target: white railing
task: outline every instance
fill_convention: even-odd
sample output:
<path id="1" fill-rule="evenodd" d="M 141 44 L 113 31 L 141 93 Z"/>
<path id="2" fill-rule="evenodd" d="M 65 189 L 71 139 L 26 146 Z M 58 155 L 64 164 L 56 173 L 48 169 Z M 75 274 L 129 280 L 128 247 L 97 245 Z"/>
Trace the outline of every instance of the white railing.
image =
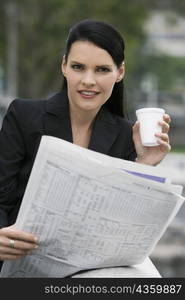
<path id="1" fill-rule="evenodd" d="M 174 183 L 183 185 L 184 187 L 185 185 L 185 153 L 176 153 L 170 152 L 160 164 L 163 167 L 167 170 L 168 170 L 168 173 Z"/>
<path id="2" fill-rule="evenodd" d="M 9 96 L 5 95 L 1 95 L 0 93 L 0 107 L 8 108 L 9 104 L 12 102 L 13 98 Z"/>
<path id="3" fill-rule="evenodd" d="M 98 278 L 102 277 L 105 278 L 128 278 L 132 277 L 136 278 L 140 278 L 144 277 L 148 278 L 152 278 L 156 277 L 161 278 L 161 275 L 149 257 L 147 257 L 143 262 L 143 263 L 136 265 L 124 267 L 117 267 L 103 268 L 92 270 L 87 270 L 71 276 L 73 278 L 89 278 L 87 277 L 94 278 Z"/>

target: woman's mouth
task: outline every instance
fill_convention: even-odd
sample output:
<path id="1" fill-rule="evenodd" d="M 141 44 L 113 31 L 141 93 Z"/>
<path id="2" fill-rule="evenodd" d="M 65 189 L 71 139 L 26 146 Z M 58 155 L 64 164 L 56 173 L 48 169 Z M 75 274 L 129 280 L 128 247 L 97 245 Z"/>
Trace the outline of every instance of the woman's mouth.
<path id="1" fill-rule="evenodd" d="M 81 90 L 77 92 L 82 96 L 82 97 L 87 99 L 92 98 L 99 94 L 99 92 L 95 91 L 83 90 Z"/>

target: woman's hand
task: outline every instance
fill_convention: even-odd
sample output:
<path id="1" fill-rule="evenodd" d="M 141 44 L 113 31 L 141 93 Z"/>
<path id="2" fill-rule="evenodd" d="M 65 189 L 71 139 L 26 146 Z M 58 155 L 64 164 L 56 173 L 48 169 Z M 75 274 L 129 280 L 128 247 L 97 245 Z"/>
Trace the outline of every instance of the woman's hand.
<path id="1" fill-rule="evenodd" d="M 38 247 L 37 242 L 37 238 L 32 234 L 16 229 L 15 225 L 14 225 L 0 229 L 0 260 L 14 260 L 26 255 L 30 253 L 30 251 L 37 248 Z"/>
<path id="2" fill-rule="evenodd" d="M 137 157 L 136 161 L 140 163 L 151 165 L 157 165 L 166 155 L 171 149 L 171 147 L 169 143 L 169 135 L 168 137 L 169 128 L 170 118 L 168 114 L 164 114 L 163 119 L 163 121 L 158 123 L 162 126 L 162 132 L 161 134 L 157 133 L 155 135 L 159 144 L 159 146 L 147 147 L 142 145 L 139 130 L 139 124 L 138 120 L 133 127 L 133 139 L 135 146 Z"/>

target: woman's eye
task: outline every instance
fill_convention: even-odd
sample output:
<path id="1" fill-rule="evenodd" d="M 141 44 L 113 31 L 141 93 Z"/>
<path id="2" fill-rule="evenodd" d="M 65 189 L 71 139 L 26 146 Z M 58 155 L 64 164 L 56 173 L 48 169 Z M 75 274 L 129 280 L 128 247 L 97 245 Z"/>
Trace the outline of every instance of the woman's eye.
<path id="1" fill-rule="evenodd" d="M 110 69 L 106 67 L 98 67 L 97 70 L 98 72 L 102 72 L 105 73 L 110 72 Z"/>
<path id="2" fill-rule="evenodd" d="M 71 66 L 73 68 L 71 69 L 78 70 L 82 70 L 82 66 L 77 64 L 75 64 Z"/>

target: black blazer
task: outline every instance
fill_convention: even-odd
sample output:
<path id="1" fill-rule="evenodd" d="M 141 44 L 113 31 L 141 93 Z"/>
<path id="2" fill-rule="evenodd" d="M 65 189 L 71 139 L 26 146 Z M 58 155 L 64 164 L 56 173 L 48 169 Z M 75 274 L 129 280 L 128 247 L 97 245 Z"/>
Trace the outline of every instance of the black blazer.
<path id="1" fill-rule="evenodd" d="M 0 132 L 0 228 L 13 224 L 16 219 L 21 202 L 39 145 L 40 141 L 42 135 L 48 135 L 56 137 L 72 142 L 72 134 L 69 110 L 69 103 L 66 93 L 62 92 L 55 95 L 47 100 L 30 100 L 16 99 L 11 103 L 4 119 L 2 128 Z M 96 117 L 89 145 L 89 149 L 115 157 L 130 160 L 135 160 L 136 155 L 132 138 L 132 128 L 130 123 L 126 120 L 118 116 L 112 114 L 103 106 Z"/>

